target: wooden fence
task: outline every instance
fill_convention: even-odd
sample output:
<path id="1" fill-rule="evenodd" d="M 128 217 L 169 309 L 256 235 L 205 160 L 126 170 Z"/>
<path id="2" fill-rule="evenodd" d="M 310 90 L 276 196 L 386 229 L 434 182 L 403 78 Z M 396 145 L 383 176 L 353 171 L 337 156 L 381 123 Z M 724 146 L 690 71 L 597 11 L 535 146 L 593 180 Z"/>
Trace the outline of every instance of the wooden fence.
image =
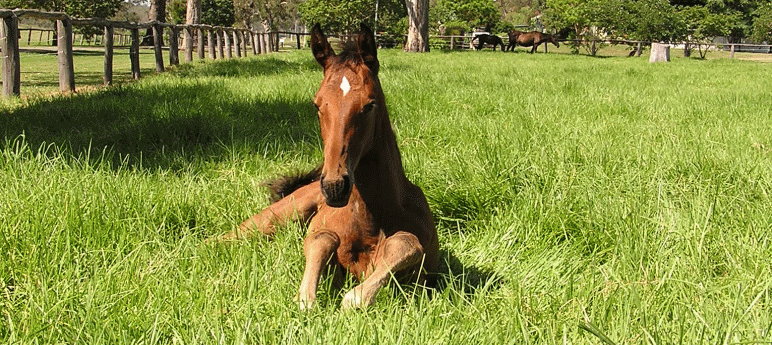
<path id="1" fill-rule="evenodd" d="M 2 96 L 20 96 L 20 77 L 21 73 L 19 49 L 19 18 L 26 17 L 55 21 L 60 92 L 75 92 L 75 80 L 73 60 L 73 26 L 95 26 L 103 28 L 104 64 L 103 80 L 105 85 L 112 85 L 113 67 L 114 29 L 119 28 L 129 30 L 131 72 L 134 79 L 141 78 L 139 59 L 140 36 L 139 29 L 152 29 L 155 70 L 160 73 L 165 70 L 162 52 L 164 30 L 169 30 L 169 65 L 176 65 L 180 63 L 179 52 L 179 41 L 183 42 L 186 63 L 194 60 L 194 53 L 200 59 L 206 59 L 205 47 L 209 48 L 209 58 L 216 59 L 238 57 L 247 56 L 250 50 L 253 55 L 262 54 L 278 50 L 278 32 L 261 33 L 245 29 L 196 24 L 192 25 L 175 25 L 156 21 L 144 23 L 105 20 L 100 18 L 73 18 L 64 13 L 21 9 L 0 9 L 0 46 L 2 70 Z M 180 38 L 180 32 L 184 32 L 184 38 Z"/>

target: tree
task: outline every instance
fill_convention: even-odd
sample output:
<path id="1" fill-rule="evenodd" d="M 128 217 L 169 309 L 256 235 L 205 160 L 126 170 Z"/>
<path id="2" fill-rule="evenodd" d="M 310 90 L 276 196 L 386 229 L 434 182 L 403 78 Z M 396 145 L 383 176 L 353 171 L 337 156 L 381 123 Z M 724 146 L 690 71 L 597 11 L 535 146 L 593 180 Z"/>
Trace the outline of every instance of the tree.
<path id="1" fill-rule="evenodd" d="M 319 0 L 307 0 L 299 6 L 300 15 L 302 20 L 308 25 L 319 24 L 328 32 L 340 33 L 349 32 L 355 32 L 358 28 L 360 23 L 365 23 L 370 27 L 374 27 L 374 19 L 376 0 L 357 0 L 341 1 Z"/>
<path id="2" fill-rule="evenodd" d="M 428 25 L 429 15 L 428 0 L 405 0 L 408 14 L 408 24 L 407 41 L 405 45 L 404 50 L 408 52 L 429 52 L 429 34 Z"/>
<path id="3" fill-rule="evenodd" d="M 439 26 L 446 26 L 450 23 L 463 23 L 467 29 L 482 28 L 491 28 L 498 25 L 502 15 L 500 10 L 492 0 L 437 0 L 434 7 L 431 8 L 430 13 L 431 22 L 436 25 L 435 30 L 439 30 Z"/>
<path id="4" fill-rule="evenodd" d="M 772 42 L 772 3 L 768 3 L 758 8 L 755 12 L 755 18 L 754 18 L 751 30 L 751 38 L 757 42 Z"/>
<path id="5" fill-rule="evenodd" d="M 156 21 L 165 22 L 167 16 L 166 12 L 167 4 L 167 0 L 151 0 L 151 3 L 149 12 L 149 16 L 150 21 Z M 153 39 L 152 28 L 147 28 L 144 38 L 141 45 L 153 45 Z M 161 43 L 163 46 L 163 37 L 161 37 Z"/>
<path id="6" fill-rule="evenodd" d="M 585 49 L 589 54 L 594 56 L 603 45 L 596 40 L 602 40 L 617 35 L 622 27 L 621 23 L 628 19 L 621 10 L 623 6 L 622 0 L 546 0 L 543 18 L 546 25 L 554 30 L 568 32 L 568 38 L 580 40 L 570 43 L 574 53 L 578 53 L 580 47 Z M 560 30 L 566 28 L 568 30 Z"/>
<path id="7" fill-rule="evenodd" d="M 306 25 L 320 24 L 328 32 L 354 32 L 359 30 L 359 25 L 364 24 L 380 32 L 393 33 L 398 29 L 400 34 L 404 34 L 404 28 L 400 27 L 400 20 L 406 17 L 406 10 L 402 0 L 354 0 L 341 2 L 336 0 L 307 0 L 299 6 L 300 17 Z"/>
<path id="8" fill-rule="evenodd" d="M 738 13 L 731 14 L 721 13 L 715 13 L 706 6 L 692 6 L 681 8 L 678 13 L 683 24 L 683 38 L 688 41 L 696 41 L 701 59 L 706 56 L 708 50 L 703 48 L 703 42 L 706 49 L 708 44 L 715 36 L 728 36 L 740 17 Z M 685 55 L 689 57 L 689 46 L 685 51 Z"/>
<path id="9" fill-rule="evenodd" d="M 650 41 L 672 41 L 681 36 L 683 26 L 678 15 L 675 7 L 670 4 L 668 0 L 624 0 L 615 26 L 617 35 L 637 40 Z"/>
<path id="10" fill-rule="evenodd" d="M 235 20 L 246 27 L 253 28 L 257 28 L 267 32 L 275 29 L 286 28 L 297 23 L 299 19 L 297 15 L 298 11 L 298 6 L 301 0 L 233 0 L 235 11 Z"/>
<path id="11" fill-rule="evenodd" d="M 201 23 L 212 25 L 225 26 L 232 26 L 235 20 L 234 5 L 232 0 L 201 0 Z"/>
<path id="12" fill-rule="evenodd" d="M 115 14 L 124 4 L 124 0 L 102 0 L 98 1 L 90 0 L 0 0 L 0 7 L 5 8 L 18 8 L 35 9 L 64 12 L 74 17 L 79 17 L 86 18 L 90 17 L 107 18 Z"/>
<path id="13" fill-rule="evenodd" d="M 123 0 L 103 0 L 99 1 L 87 0 L 0 0 L 0 8 L 18 8 L 35 9 L 64 12 L 74 17 L 87 18 L 93 17 L 100 18 L 108 18 L 114 15 L 125 3 Z M 80 26 L 75 29 L 85 35 L 91 36 L 102 32 L 102 28 L 86 26 Z M 55 37 L 52 45 L 57 45 Z M 55 23 L 53 28 L 56 29 Z"/>
<path id="14" fill-rule="evenodd" d="M 199 24 L 201 16 L 201 0 L 187 0 L 186 13 L 186 19 L 185 24 Z"/>

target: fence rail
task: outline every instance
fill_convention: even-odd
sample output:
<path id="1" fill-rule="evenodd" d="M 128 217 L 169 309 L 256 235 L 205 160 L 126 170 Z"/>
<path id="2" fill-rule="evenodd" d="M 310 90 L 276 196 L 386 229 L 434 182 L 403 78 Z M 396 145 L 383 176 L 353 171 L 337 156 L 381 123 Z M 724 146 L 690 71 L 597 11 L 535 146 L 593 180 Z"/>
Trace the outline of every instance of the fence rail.
<path id="1" fill-rule="evenodd" d="M 234 54 L 238 57 L 247 56 L 250 51 L 254 55 L 277 51 L 279 47 L 278 32 L 263 33 L 245 29 L 207 25 L 203 24 L 177 25 L 156 21 L 141 23 L 108 20 L 100 18 L 74 18 L 65 13 L 23 9 L 0 9 L 0 63 L 2 70 L 2 96 L 20 96 L 21 74 L 19 49 L 20 31 L 29 31 L 28 43 L 31 39 L 33 30 L 41 30 L 40 37 L 43 33 L 42 29 L 19 28 L 19 18 L 24 17 L 55 21 L 56 27 L 54 33 L 57 49 L 60 92 L 75 92 L 75 80 L 73 60 L 73 43 L 74 39 L 73 26 L 95 26 L 104 28 L 103 41 L 105 61 L 103 79 L 105 85 L 111 85 L 113 73 L 113 51 L 115 44 L 115 28 L 129 30 L 129 35 L 118 35 L 121 45 L 126 36 L 130 37 L 129 55 L 133 80 L 141 78 L 139 59 L 140 29 L 152 29 L 155 70 L 162 73 L 165 69 L 162 51 L 164 31 L 169 31 L 169 65 L 176 65 L 180 63 L 179 54 L 181 40 L 185 54 L 185 62 L 193 61 L 195 47 L 197 58 L 206 59 L 205 48 L 209 47 L 209 59 L 231 58 Z M 184 32 L 184 37 L 180 38 L 180 32 Z"/>
<path id="2" fill-rule="evenodd" d="M 163 72 L 165 68 L 162 52 L 165 48 L 163 44 L 164 31 L 168 31 L 169 43 L 169 65 L 176 65 L 180 63 L 179 50 L 183 46 L 185 63 L 193 61 L 195 55 L 199 59 L 218 59 L 247 56 L 250 50 L 255 55 L 278 51 L 284 40 L 279 36 L 294 37 L 296 49 L 302 49 L 301 38 L 311 34 L 302 32 L 276 31 L 263 33 L 245 29 L 200 24 L 180 25 L 154 21 L 142 23 L 109 20 L 100 18 L 74 18 L 64 13 L 22 9 L 0 9 L 0 63 L 2 70 L 2 96 L 20 96 L 20 70 L 19 43 L 21 31 L 28 31 L 27 42 L 31 42 L 32 31 L 40 31 L 41 42 L 44 30 L 52 34 L 56 41 L 58 60 L 60 92 L 75 92 L 75 79 L 73 61 L 74 26 L 90 26 L 103 27 L 104 65 L 103 81 L 105 85 L 112 85 L 114 37 L 118 37 L 120 47 L 128 42 L 132 79 L 140 79 L 139 50 L 141 39 L 151 37 L 140 37 L 139 29 L 151 29 L 156 71 Z M 455 50 L 460 49 L 473 49 L 472 36 L 450 35 L 430 35 L 430 43 L 434 48 Z M 676 42 L 670 44 L 698 47 L 730 48 L 730 58 L 734 58 L 736 47 L 755 47 L 772 53 L 772 45 L 733 43 Z M 643 46 L 652 42 L 627 40 L 558 40 L 562 42 L 584 43 L 595 51 L 595 45 L 605 43 L 630 45 L 634 50 L 630 53 L 640 55 Z M 28 28 L 19 28 L 20 17 L 27 17 L 56 21 L 56 30 Z M 398 46 L 401 38 L 380 36 L 377 43 L 383 47 Z M 130 34 L 116 34 L 115 29 L 126 29 Z M 332 37 L 345 38 L 349 35 L 330 35 Z M 501 37 L 507 45 L 508 37 Z M 544 52 L 548 49 L 545 43 Z"/>

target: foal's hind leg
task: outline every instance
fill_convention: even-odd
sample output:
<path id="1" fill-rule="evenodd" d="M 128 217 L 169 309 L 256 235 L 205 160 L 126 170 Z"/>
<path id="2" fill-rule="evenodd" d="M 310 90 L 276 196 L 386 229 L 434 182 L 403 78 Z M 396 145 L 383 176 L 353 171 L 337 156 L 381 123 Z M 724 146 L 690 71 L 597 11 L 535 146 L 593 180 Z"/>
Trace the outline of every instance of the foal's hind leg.
<path id="1" fill-rule="evenodd" d="M 417 237 L 410 233 L 400 231 L 389 237 L 384 240 L 382 251 L 376 258 L 374 263 L 375 269 L 362 283 L 351 290 L 344 297 L 342 303 L 343 309 L 359 308 L 366 307 L 374 303 L 378 290 L 386 284 L 392 274 L 411 268 L 415 267 L 421 263 L 423 257 L 424 251 Z"/>
<path id="2" fill-rule="evenodd" d="M 309 219 L 313 215 L 317 208 L 318 202 L 321 197 L 321 192 L 319 183 L 312 183 L 302 187 L 246 220 L 235 230 L 222 236 L 220 239 L 225 240 L 233 240 L 248 237 L 257 230 L 266 235 L 273 235 L 275 228 L 291 221 L 304 221 Z"/>

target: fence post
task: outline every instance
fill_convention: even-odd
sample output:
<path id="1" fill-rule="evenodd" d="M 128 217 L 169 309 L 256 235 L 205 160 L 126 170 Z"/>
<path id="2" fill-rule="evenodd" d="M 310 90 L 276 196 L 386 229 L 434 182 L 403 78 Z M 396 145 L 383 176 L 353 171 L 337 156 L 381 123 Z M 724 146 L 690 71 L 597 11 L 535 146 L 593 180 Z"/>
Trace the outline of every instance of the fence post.
<path id="1" fill-rule="evenodd" d="M 451 51 L 454 50 L 455 46 L 455 37 L 451 36 L 450 39 L 450 49 Z"/>
<path id="2" fill-rule="evenodd" d="M 157 23 L 153 23 L 152 28 L 154 47 L 155 63 L 157 72 L 164 72 L 165 68 L 164 67 L 162 51 L 163 27 Z"/>
<path id="3" fill-rule="evenodd" d="M 192 62 L 193 58 L 193 28 L 189 26 L 185 26 L 184 31 L 185 29 L 185 35 L 184 39 L 185 43 L 185 62 L 188 63 Z"/>
<path id="4" fill-rule="evenodd" d="M 223 37 L 223 30 L 218 28 L 215 32 L 216 38 L 216 43 L 218 51 L 218 55 L 220 59 L 221 59 L 225 58 L 224 54 Z"/>
<path id="5" fill-rule="evenodd" d="M 56 20 L 58 35 L 58 44 L 57 49 L 58 53 L 59 79 L 60 90 L 63 92 L 75 92 L 75 90 L 73 56 L 72 25 L 70 18 Z"/>
<path id="6" fill-rule="evenodd" d="M 730 44 L 730 59 L 733 59 L 735 54 L 735 46 L 734 44 Z"/>
<path id="7" fill-rule="evenodd" d="M 139 47 L 140 43 L 139 32 L 139 28 L 131 28 L 131 36 L 130 59 L 131 63 L 132 75 L 133 79 L 137 80 L 141 78 L 139 59 Z"/>
<path id="8" fill-rule="evenodd" d="M 197 54 L 199 59 L 205 59 L 205 43 L 204 34 L 203 36 L 204 31 L 202 27 L 198 27 L 195 29 L 197 33 Z"/>
<path id="9" fill-rule="evenodd" d="M 232 33 L 233 40 L 233 44 L 235 49 L 235 52 L 237 57 L 241 57 L 240 42 L 237 30 L 233 30 Z"/>
<path id="10" fill-rule="evenodd" d="M 298 50 L 301 49 L 300 36 L 300 34 L 298 33 L 295 34 L 297 48 Z"/>
<path id="11" fill-rule="evenodd" d="M 243 33 L 241 30 L 237 29 L 233 32 L 235 32 L 237 39 L 237 44 L 241 53 L 239 56 L 242 57 L 246 57 L 247 55 L 247 48 L 246 43 L 244 40 Z"/>
<path id="12" fill-rule="evenodd" d="M 12 12 L 9 16 L 2 19 L 2 26 L 0 26 L 0 48 L 2 51 L 2 57 L 3 73 L 2 77 L 3 87 L 3 96 L 16 96 L 20 95 L 20 65 L 18 33 L 18 19 Z"/>
<path id="13" fill-rule="evenodd" d="M 171 26 L 170 29 L 169 39 L 170 43 L 169 55 L 170 65 L 179 65 L 179 56 L 178 52 L 179 48 L 178 43 L 179 45 L 179 29 L 175 26 Z"/>
<path id="14" fill-rule="evenodd" d="M 211 59 L 217 59 L 217 48 L 215 45 L 215 39 L 213 33 L 213 29 L 208 29 L 206 30 L 207 36 L 207 43 L 209 47 L 209 54 Z"/>
<path id="15" fill-rule="evenodd" d="M 104 72 L 103 81 L 106 86 L 112 85 L 113 71 L 113 58 L 114 40 L 113 38 L 114 30 L 112 26 L 109 25 L 104 27 L 104 55 L 105 59 L 104 64 Z"/>
<path id="16" fill-rule="evenodd" d="M 229 30 L 225 30 L 224 29 L 223 34 L 225 41 L 225 57 L 229 59 L 232 58 L 232 46 L 231 37 L 228 31 Z"/>
<path id="17" fill-rule="evenodd" d="M 242 52 L 242 56 L 247 58 L 248 54 L 248 41 L 247 41 L 245 36 L 243 30 L 238 30 L 238 35 L 240 42 L 241 40 Z"/>
<path id="18" fill-rule="evenodd" d="M 251 41 L 249 37 L 251 36 L 248 31 L 245 29 L 241 31 L 241 35 L 244 42 L 244 51 L 245 49 L 244 56 L 248 56 L 249 51 L 252 50 L 253 46 L 251 48 Z"/>
<path id="19" fill-rule="evenodd" d="M 274 39 L 275 49 L 274 51 L 278 52 L 280 49 L 280 39 L 279 34 L 277 31 L 275 34 L 274 32 L 275 37 Z"/>
<path id="20" fill-rule="evenodd" d="M 250 30 L 249 30 L 245 33 L 248 35 L 249 35 L 252 46 L 252 49 L 253 55 L 258 55 L 258 49 L 256 37 L 254 33 Z"/>

